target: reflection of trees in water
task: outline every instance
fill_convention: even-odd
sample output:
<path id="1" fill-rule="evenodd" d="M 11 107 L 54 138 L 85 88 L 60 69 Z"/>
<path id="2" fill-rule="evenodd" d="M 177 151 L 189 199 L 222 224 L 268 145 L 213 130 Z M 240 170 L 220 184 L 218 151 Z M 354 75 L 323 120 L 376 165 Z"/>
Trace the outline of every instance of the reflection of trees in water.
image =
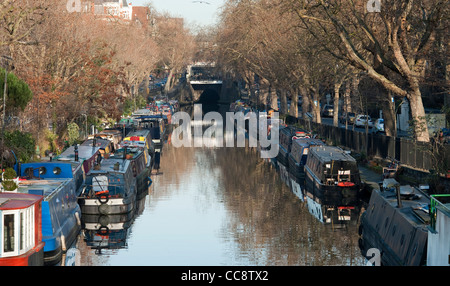
<path id="1" fill-rule="evenodd" d="M 309 214 L 307 208 L 281 181 L 275 170 L 258 157 L 258 154 L 250 149 L 236 148 L 224 148 L 216 150 L 217 155 L 214 163 L 222 167 L 222 181 L 224 185 L 223 200 L 230 214 L 226 231 L 232 233 L 234 241 L 238 243 L 241 253 L 248 253 L 249 264 L 260 265 L 354 265 L 363 263 L 357 243 L 358 236 L 355 225 L 336 231 L 329 227 L 322 224 Z"/>

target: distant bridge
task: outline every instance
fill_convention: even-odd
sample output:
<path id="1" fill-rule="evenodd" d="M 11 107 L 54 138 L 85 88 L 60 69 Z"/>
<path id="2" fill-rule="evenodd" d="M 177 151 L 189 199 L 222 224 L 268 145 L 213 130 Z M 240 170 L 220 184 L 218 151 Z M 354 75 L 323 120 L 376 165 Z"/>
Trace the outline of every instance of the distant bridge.
<path id="1" fill-rule="evenodd" d="M 197 63 L 192 65 L 188 66 L 187 76 L 187 80 L 191 87 L 194 97 L 195 102 L 199 101 L 207 103 L 215 103 L 221 101 L 223 96 L 222 90 L 223 82 L 221 76 L 216 67 L 214 63 Z"/>

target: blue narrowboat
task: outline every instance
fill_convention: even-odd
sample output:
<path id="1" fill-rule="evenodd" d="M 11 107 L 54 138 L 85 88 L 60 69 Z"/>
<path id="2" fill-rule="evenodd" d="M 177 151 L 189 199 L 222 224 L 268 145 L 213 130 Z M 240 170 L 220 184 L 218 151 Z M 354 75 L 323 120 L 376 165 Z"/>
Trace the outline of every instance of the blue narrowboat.
<path id="1" fill-rule="evenodd" d="M 136 200 L 136 181 L 133 172 L 131 161 L 123 158 L 106 158 L 88 173 L 84 184 L 81 188 L 81 190 L 78 202 L 81 208 L 82 213 L 88 215 L 107 215 L 128 213 L 134 209 Z"/>
<path id="2" fill-rule="evenodd" d="M 69 162 L 47 161 L 38 162 L 22 163 L 15 165 L 15 170 L 19 177 L 19 181 L 36 179 L 40 180 L 67 179 L 74 179 L 76 191 L 82 184 L 84 179 L 83 174 L 83 167 L 81 162 Z"/>
<path id="3" fill-rule="evenodd" d="M 76 188 L 74 178 L 50 179 L 33 179 L 21 179 L 18 188 L 17 192 L 39 195 L 43 196 L 42 206 L 41 210 L 42 214 L 42 237 L 45 244 L 44 249 L 44 261 L 45 265 L 54 265 L 60 262 L 63 254 L 75 241 L 81 229 L 81 213 L 79 205 L 77 203 Z"/>

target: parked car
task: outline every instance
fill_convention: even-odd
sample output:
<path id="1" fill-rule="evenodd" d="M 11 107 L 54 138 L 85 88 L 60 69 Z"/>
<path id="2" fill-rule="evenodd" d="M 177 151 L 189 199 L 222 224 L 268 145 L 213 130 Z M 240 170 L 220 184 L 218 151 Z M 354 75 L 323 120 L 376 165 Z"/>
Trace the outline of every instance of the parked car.
<path id="1" fill-rule="evenodd" d="M 355 127 L 365 127 L 367 122 L 368 127 L 371 128 L 373 127 L 373 122 L 370 116 L 368 115 L 358 115 L 355 120 Z"/>
<path id="2" fill-rule="evenodd" d="M 322 116 L 325 117 L 333 117 L 334 111 L 334 107 L 331 105 L 325 105 L 322 110 Z"/>
<path id="3" fill-rule="evenodd" d="M 348 113 L 343 113 L 340 118 L 340 121 L 343 125 L 347 121 L 348 124 L 354 124 L 356 116 L 356 114 L 352 112 L 346 112 Z"/>
<path id="4" fill-rule="evenodd" d="M 374 124 L 375 132 L 384 132 L 384 119 L 380 118 L 379 118 L 377 119 L 376 119 Z"/>

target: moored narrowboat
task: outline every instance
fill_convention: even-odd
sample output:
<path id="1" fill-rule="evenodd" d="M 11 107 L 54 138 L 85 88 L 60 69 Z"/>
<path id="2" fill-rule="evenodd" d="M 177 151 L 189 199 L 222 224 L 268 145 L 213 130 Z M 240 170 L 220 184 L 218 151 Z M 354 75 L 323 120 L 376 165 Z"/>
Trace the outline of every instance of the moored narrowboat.
<path id="1" fill-rule="evenodd" d="M 291 149 L 291 151 L 288 156 L 288 170 L 290 182 L 290 186 L 293 193 L 303 201 L 304 201 L 305 195 L 303 190 L 305 185 L 305 177 L 304 166 L 306 163 L 308 153 L 311 146 L 319 146 L 324 145 L 323 141 L 318 139 L 308 138 L 301 138 L 297 139 L 293 139 Z"/>
<path id="2" fill-rule="evenodd" d="M 141 148 L 133 147 L 131 148 L 126 148 L 118 149 L 115 154 L 110 158 L 124 158 L 130 161 L 133 175 L 136 180 L 137 199 L 139 200 L 142 196 L 148 193 L 148 189 L 152 182 L 151 178 L 152 166 L 152 159 L 148 153 L 146 148 Z"/>
<path id="3" fill-rule="evenodd" d="M 305 177 L 304 167 L 306 163 L 308 154 L 309 152 L 309 148 L 313 146 L 321 146 L 325 145 L 322 140 L 310 138 L 301 138 L 292 140 L 291 151 L 288 157 L 289 172 L 293 175 L 295 179 L 303 185 Z"/>
<path id="4" fill-rule="evenodd" d="M 118 148 L 119 148 L 119 144 L 122 140 L 124 136 L 122 133 L 122 130 L 114 129 L 106 129 L 94 135 L 89 135 L 88 138 L 89 139 L 97 138 L 106 139 L 112 142 L 113 146 L 113 151 Z"/>
<path id="5" fill-rule="evenodd" d="M 310 147 L 305 168 L 305 189 L 315 197 L 320 198 L 324 204 L 353 205 L 358 201 L 362 185 L 356 160 L 351 155 L 347 153 L 339 147 L 329 146 L 316 146 Z"/>
<path id="6" fill-rule="evenodd" d="M 81 163 L 82 165 L 82 171 L 84 176 L 99 162 L 101 158 L 100 149 L 99 147 L 87 146 L 81 146 L 75 145 L 68 148 L 58 156 L 56 157 L 56 161 L 65 162 L 76 163 L 74 164 Z M 78 191 L 80 186 L 77 180 L 77 189 Z"/>
<path id="7" fill-rule="evenodd" d="M 0 194 L 0 266 L 40 266 L 44 265 L 44 253 L 43 255 L 44 244 L 42 237 L 41 226 L 42 222 L 41 207 L 43 196 L 38 195 L 15 193 L 5 192 Z"/>
<path id="8" fill-rule="evenodd" d="M 98 147 L 99 149 L 100 155 L 101 153 L 103 157 L 107 156 L 113 152 L 114 150 L 113 142 L 107 139 L 103 139 L 99 137 L 93 137 L 95 138 L 85 140 L 84 142 L 79 145 L 81 146 L 85 146 Z"/>
<path id="9" fill-rule="evenodd" d="M 60 262 L 62 255 L 75 241 L 81 229 L 81 214 L 76 195 L 75 181 L 72 179 L 39 179 L 21 180 L 18 189 L 17 193 L 34 194 L 43 196 L 42 206 L 41 210 L 42 216 L 42 236 L 45 243 L 44 250 L 44 261 L 45 265 L 54 265 Z"/>
<path id="10" fill-rule="evenodd" d="M 430 222 L 429 208 L 430 198 L 424 193 L 418 189 L 408 185 L 402 186 L 393 179 L 385 179 L 380 190 L 374 189 L 371 194 L 370 200 L 365 212 L 361 215 L 361 222 L 359 228 L 359 246 L 363 256 L 367 256 L 369 249 L 377 249 L 380 254 L 380 265 L 389 266 L 420 266 L 426 264 L 427 252 L 427 248 L 428 226 Z"/>
<path id="11" fill-rule="evenodd" d="M 136 181 L 133 173 L 131 161 L 124 158 L 109 158 L 104 160 L 87 174 L 85 182 L 81 189 L 78 201 L 81 208 L 82 214 L 97 215 L 124 214 L 132 211 L 135 206 L 136 198 Z"/>
<path id="12" fill-rule="evenodd" d="M 51 180 L 56 179 L 73 179 L 75 183 L 75 189 L 79 188 L 83 182 L 84 178 L 82 163 L 74 161 L 72 162 L 44 161 L 39 162 L 21 163 L 15 165 L 15 170 L 19 177 L 19 181 L 37 179 Z"/>

